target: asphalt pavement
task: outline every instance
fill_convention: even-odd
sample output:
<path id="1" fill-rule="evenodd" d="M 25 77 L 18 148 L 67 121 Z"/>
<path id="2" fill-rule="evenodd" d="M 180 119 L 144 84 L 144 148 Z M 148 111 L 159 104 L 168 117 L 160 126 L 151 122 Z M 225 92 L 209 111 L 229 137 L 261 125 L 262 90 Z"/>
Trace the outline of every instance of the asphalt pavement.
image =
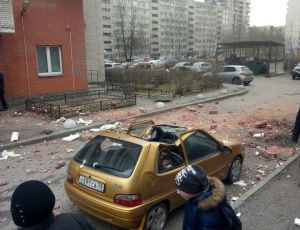
<path id="1" fill-rule="evenodd" d="M 295 218 L 300 219 L 300 167 L 299 153 L 294 158 L 289 165 L 281 170 L 272 178 L 266 183 L 264 183 L 263 187 L 254 193 L 243 202 L 236 210 L 237 213 L 241 213 L 241 222 L 242 220 L 244 230 L 292 230 L 300 229 L 300 226 L 295 225 L 294 222 Z"/>
<path id="2" fill-rule="evenodd" d="M 243 229 L 273 229 L 283 230 L 288 229 L 300 229 L 294 225 L 294 218 L 300 218 L 300 208 L 299 201 L 300 199 L 299 186 L 300 181 L 299 156 L 298 154 L 291 159 L 289 163 L 280 168 L 266 179 L 259 184 L 243 197 L 240 197 L 241 202 L 236 206 L 236 212 L 241 212 L 241 219 L 243 223 Z M 220 100 L 232 96 L 237 96 L 247 92 L 247 90 L 237 86 L 225 85 L 225 88 L 216 91 L 203 94 L 203 98 L 196 95 L 188 97 L 178 98 L 170 103 L 166 103 L 166 107 L 162 109 L 153 108 L 155 101 L 140 101 L 135 108 L 129 108 L 129 111 L 133 109 L 137 109 L 142 106 L 149 112 L 145 113 L 136 113 L 136 118 L 140 118 L 155 114 L 159 114 L 168 110 L 170 111 L 175 108 L 188 106 L 194 104 L 203 103 L 215 100 Z M 12 148 L 23 145 L 28 145 L 46 140 L 54 139 L 75 132 L 89 129 L 93 127 L 98 127 L 104 122 L 99 122 L 87 127 L 82 127 L 72 130 L 59 130 L 51 135 L 41 136 L 40 131 L 35 128 L 31 122 L 26 122 L 23 126 L 27 129 L 20 130 L 31 130 L 22 135 L 22 139 L 15 143 L 7 143 L 0 147 L 0 150 Z M 170 214 L 168 229 L 181 229 L 183 207 Z M 100 222 L 96 229 L 118 229 L 120 228 Z M 2 131 L 10 126 L 1 126 L 0 138 L 6 133 L 10 135 L 10 130 Z M 4 202 L 8 198 L 3 195 L 8 192 L 3 190 L 1 194 L 0 201 Z M 5 219 L 0 216 L 0 223 L 6 224 Z M 111 122 L 121 118 L 111 116 Z M 235 106 L 238 99 L 232 98 L 232 102 Z M 54 188 L 54 179 L 52 179 L 52 185 Z M 23 171 L 27 168 L 23 165 Z M 36 151 L 35 146 L 32 152 Z M 296 89 L 290 93 L 298 91 Z M 6 229 L 11 229 L 8 225 Z M 269 91 L 266 87 L 265 92 Z M 238 102 L 242 102 L 240 98 Z M 63 173 L 60 177 L 64 177 Z M 40 121 L 34 121 L 37 123 Z M 66 146 L 61 148 L 67 148 Z"/>

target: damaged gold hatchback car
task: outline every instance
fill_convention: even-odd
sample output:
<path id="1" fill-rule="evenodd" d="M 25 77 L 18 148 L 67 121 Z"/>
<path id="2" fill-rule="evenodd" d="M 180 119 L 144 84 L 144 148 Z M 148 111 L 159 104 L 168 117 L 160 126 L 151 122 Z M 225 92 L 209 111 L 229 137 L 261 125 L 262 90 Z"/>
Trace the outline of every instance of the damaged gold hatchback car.
<path id="1" fill-rule="evenodd" d="M 214 176 L 231 183 L 238 180 L 241 172 L 245 149 L 239 141 L 213 136 L 202 130 L 164 124 L 156 125 L 151 121 L 145 121 L 131 125 L 126 134 L 115 131 L 102 131 L 79 151 L 71 161 L 68 170 L 67 178 L 64 185 L 69 198 L 81 209 L 94 216 L 112 224 L 125 228 L 154 229 L 163 229 L 166 224 L 168 213 L 184 203 L 183 199 L 177 194 L 174 184 L 175 175 L 184 167 L 189 164 L 195 164 L 203 167 L 209 176 Z"/>

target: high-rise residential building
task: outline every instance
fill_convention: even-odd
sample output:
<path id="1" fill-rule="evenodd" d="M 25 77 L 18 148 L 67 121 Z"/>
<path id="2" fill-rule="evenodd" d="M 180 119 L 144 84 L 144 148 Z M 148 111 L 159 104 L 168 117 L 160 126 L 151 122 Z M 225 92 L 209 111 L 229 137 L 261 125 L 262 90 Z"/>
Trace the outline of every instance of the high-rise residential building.
<path id="1" fill-rule="evenodd" d="M 233 34 L 240 38 L 242 34 L 246 32 L 249 26 L 249 16 L 250 0 L 171 0 L 101 0 L 101 8 L 105 57 L 117 59 L 124 56 L 124 52 L 127 58 L 152 56 L 157 58 L 164 56 L 176 59 L 179 59 L 185 56 L 207 56 L 215 53 L 216 43 L 222 39 L 226 34 Z M 228 33 L 233 30 L 235 33 Z"/>
<path id="2" fill-rule="evenodd" d="M 13 33 L 15 32 L 15 28 L 13 15 L 12 0 L 2 0 L 0 6 L 0 33 Z"/>
<path id="3" fill-rule="evenodd" d="M 97 22 L 101 21 L 101 15 L 98 13 L 101 9 L 101 3 L 97 0 L 83 0 L 83 10 L 85 25 L 85 37 L 86 59 L 86 63 L 87 65 L 89 82 L 93 82 L 101 80 L 104 80 L 105 73 L 103 63 L 103 57 L 104 59 L 103 50 L 103 36 L 99 36 L 102 32 L 102 25 Z"/>
<path id="4" fill-rule="evenodd" d="M 245 39 L 244 35 L 245 36 L 249 29 L 250 15 L 250 6 L 251 0 L 211 0 L 215 2 L 218 8 L 219 21 L 218 26 L 218 40 L 229 41 L 239 41 Z"/>
<path id="5" fill-rule="evenodd" d="M 298 0 L 289 0 L 288 3 L 285 32 L 285 39 L 286 53 L 293 55 L 295 55 L 300 49 L 300 13 L 299 15 L 300 7 L 300 1 Z"/>

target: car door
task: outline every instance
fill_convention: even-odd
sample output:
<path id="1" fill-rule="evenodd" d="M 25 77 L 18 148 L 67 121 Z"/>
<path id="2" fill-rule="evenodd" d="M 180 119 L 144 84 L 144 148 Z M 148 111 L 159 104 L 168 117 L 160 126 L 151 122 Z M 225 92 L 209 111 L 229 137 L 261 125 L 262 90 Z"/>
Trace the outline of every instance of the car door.
<path id="1" fill-rule="evenodd" d="M 152 193 L 156 198 L 155 199 L 165 200 L 169 200 L 171 205 L 170 209 L 177 207 L 182 204 L 183 204 L 184 200 L 176 193 L 176 189 L 174 183 L 174 179 L 179 171 L 185 167 L 185 162 L 182 155 L 183 154 L 181 150 L 179 150 L 177 146 L 172 144 L 168 145 L 164 144 L 159 144 L 157 148 L 155 164 L 156 164 L 155 177 L 153 186 L 148 188 L 151 189 Z M 171 165 L 166 167 L 163 166 L 163 162 L 167 159 L 171 159 Z"/>
<path id="2" fill-rule="evenodd" d="M 236 71 L 235 67 L 224 67 L 222 74 L 222 78 L 223 82 L 230 83 L 231 83 L 233 78 L 235 77 L 235 73 Z"/>
<path id="3" fill-rule="evenodd" d="M 216 72 L 217 75 L 222 82 L 226 82 L 225 79 L 226 81 L 225 76 L 225 67 L 221 67 L 217 69 Z"/>
<path id="4" fill-rule="evenodd" d="M 180 138 L 186 162 L 186 164 L 195 164 L 200 166 L 204 168 L 209 176 L 214 176 L 220 178 L 224 178 L 226 173 L 225 157 L 223 152 L 221 152 L 222 147 L 218 141 L 213 137 L 204 131 L 202 130 L 190 130 L 180 135 Z"/>

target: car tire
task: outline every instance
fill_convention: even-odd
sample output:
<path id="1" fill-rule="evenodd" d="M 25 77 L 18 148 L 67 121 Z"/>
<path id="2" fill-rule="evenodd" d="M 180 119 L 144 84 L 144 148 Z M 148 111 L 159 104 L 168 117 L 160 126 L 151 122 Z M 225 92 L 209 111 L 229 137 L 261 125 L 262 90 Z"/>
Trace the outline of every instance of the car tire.
<path id="1" fill-rule="evenodd" d="M 164 203 L 160 203 L 154 206 L 147 212 L 143 228 L 143 230 L 161 230 L 165 229 L 166 224 L 167 220 L 168 213 L 166 205 Z"/>
<path id="2" fill-rule="evenodd" d="M 292 79 L 295 80 L 296 76 L 295 78 L 295 75 L 292 75 Z"/>
<path id="3" fill-rule="evenodd" d="M 234 158 L 229 169 L 226 180 L 227 180 L 228 183 L 231 184 L 237 181 L 238 181 L 239 178 L 241 173 L 242 165 L 242 158 L 239 156 L 238 156 Z"/>
<path id="4" fill-rule="evenodd" d="M 244 85 L 247 86 L 248 86 L 250 82 L 245 82 Z"/>
<path id="5" fill-rule="evenodd" d="M 240 85 L 241 83 L 241 79 L 237 77 L 236 77 L 232 79 L 232 84 L 236 85 Z"/>

